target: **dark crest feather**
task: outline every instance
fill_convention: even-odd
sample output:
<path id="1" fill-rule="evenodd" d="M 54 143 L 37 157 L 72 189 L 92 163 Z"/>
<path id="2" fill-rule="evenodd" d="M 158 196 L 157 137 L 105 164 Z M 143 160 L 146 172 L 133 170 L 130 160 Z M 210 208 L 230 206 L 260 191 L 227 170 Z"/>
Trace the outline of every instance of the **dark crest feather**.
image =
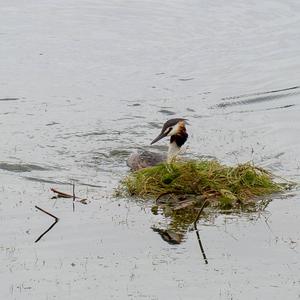
<path id="1" fill-rule="evenodd" d="M 173 118 L 175 119 L 171 119 L 165 122 L 164 124 L 161 132 L 163 132 L 169 127 L 175 126 L 178 122 L 182 121 L 186 121 L 186 119 L 182 118 Z"/>

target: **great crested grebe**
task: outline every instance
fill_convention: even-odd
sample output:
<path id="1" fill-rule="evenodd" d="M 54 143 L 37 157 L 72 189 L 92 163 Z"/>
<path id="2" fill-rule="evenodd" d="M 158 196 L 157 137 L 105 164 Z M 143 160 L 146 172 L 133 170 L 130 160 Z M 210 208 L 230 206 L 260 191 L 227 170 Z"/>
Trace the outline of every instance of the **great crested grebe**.
<path id="1" fill-rule="evenodd" d="M 139 151 L 131 154 L 127 160 L 127 165 L 134 171 L 147 167 L 156 165 L 164 161 L 170 162 L 178 155 L 182 146 L 186 141 L 188 137 L 186 130 L 185 123 L 186 119 L 180 118 L 175 118 L 167 121 L 163 126 L 161 132 L 151 143 L 151 145 L 157 142 L 161 139 L 167 136 L 170 136 L 170 141 L 167 155 L 157 153 L 148 151 Z"/>

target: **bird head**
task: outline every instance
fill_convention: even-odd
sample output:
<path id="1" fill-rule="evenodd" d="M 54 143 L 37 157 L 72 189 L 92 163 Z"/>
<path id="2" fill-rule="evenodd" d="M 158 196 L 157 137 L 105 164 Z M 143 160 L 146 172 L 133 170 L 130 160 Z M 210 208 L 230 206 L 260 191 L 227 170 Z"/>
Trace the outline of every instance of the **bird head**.
<path id="1" fill-rule="evenodd" d="M 160 133 L 151 143 L 151 145 L 157 142 L 161 139 L 167 136 L 171 136 L 179 134 L 182 130 L 185 130 L 185 125 L 186 119 L 180 118 L 173 118 L 175 119 L 171 119 L 164 123 L 164 124 Z"/>

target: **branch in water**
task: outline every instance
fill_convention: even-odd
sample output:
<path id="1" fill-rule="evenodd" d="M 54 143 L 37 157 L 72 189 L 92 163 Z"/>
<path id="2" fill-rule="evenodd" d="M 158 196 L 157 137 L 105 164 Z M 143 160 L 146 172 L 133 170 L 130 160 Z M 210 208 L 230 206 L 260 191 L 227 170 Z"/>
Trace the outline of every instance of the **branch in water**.
<path id="1" fill-rule="evenodd" d="M 35 243 L 39 241 L 44 235 L 52 229 L 59 220 L 59 218 L 58 218 L 52 214 L 37 206 L 34 207 L 41 211 L 55 219 L 54 223 L 44 232 L 35 240 Z"/>
<path id="2" fill-rule="evenodd" d="M 74 192 L 74 190 L 72 195 L 64 192 L 62 192 L 56 189 L 52 188 L 50 188 L 51 191 L 56 194 L 56 195 L 52 197 L 52 199 L 63 198 L 72 198 L 73 200 L 74 201 L 79 202 L 83 204 L 87 204 L 87 200 L 86 198 L 82 198 L 75 196 Z M 74 200 L 77 199 L 79 200 Z"/>

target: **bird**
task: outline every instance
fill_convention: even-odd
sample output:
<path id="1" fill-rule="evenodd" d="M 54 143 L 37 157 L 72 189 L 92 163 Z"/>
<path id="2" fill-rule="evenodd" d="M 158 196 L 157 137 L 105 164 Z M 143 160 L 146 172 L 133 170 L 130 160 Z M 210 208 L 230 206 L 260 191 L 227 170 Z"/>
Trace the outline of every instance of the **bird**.
<path id="1" fill-rule="evenodd" d="M 162 128 L 160 134 L 151 142 L 151 146 L 152 145 L 165 137 L 170 137 L 169 147 L 167 154 L 156 153 L 149 151 L 138 151 L 133 153 L 128 157 L 127 161 L 127 165 L 132 171 L 136 171 L 140 169 L 156 165 L 160 163 L 166 162 L 170 163 L 180 152 L 181 148 L 188 139 L 188 134 L 185 126 L 187 120 L 183 118 L 174 118 L 165 122 Z"/>

